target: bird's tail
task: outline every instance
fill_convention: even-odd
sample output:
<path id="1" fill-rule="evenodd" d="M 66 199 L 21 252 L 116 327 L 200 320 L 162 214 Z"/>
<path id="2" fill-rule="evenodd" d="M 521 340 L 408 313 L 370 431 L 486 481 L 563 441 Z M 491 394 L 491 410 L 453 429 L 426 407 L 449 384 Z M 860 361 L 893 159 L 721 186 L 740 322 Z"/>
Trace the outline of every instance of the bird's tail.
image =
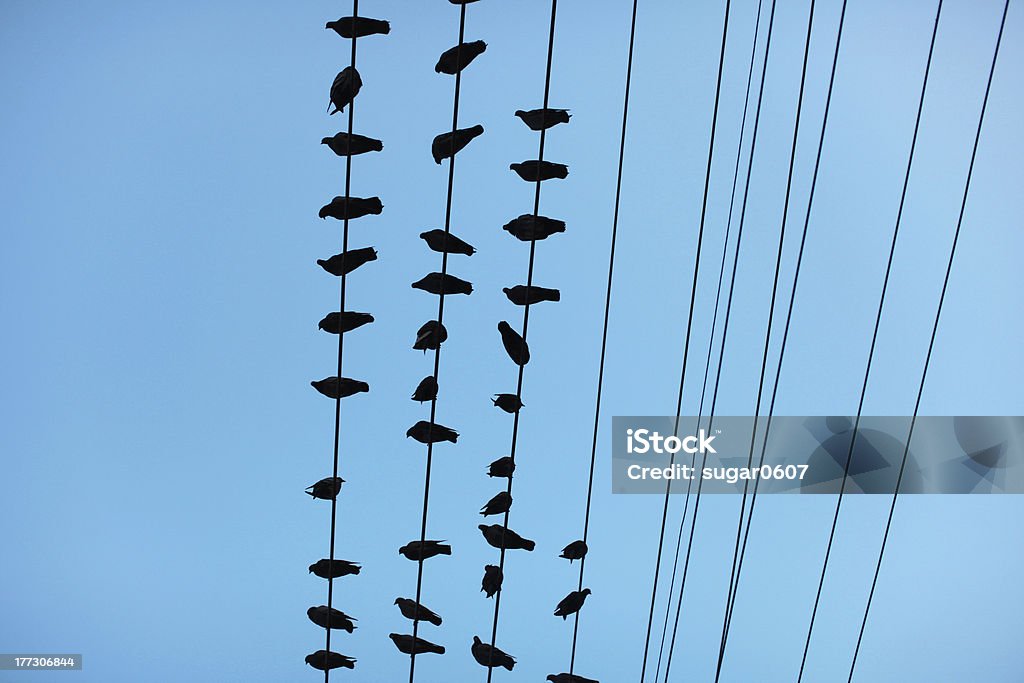
<path id="1" fill-rule="evenodd" d="M 535 542 L 531 540 L 523 539 L 523 549 L 527 551 L 533 551 L 535 548 Z"/>
<path id="2" fill-rule="evenodd" d="M 436 626 L 440 626 L 442 623 L 442 618 L 437 615 L 432 615 L 426 618 L 428 622 Z"/>
<path id="3" fill-rule="evenodd" d="M 502 661 L 502 666 L 508 670 L 508 671 L 512 671 L 516 662 L 510 658 L 507 658 L 503 663 Z"/>
<path id="4" fill-rule="evenodd" d="M 452 555 L 452 549 L 450 545 L 439 545 L 438 548 L 440 554 L 447 555 Z"/>

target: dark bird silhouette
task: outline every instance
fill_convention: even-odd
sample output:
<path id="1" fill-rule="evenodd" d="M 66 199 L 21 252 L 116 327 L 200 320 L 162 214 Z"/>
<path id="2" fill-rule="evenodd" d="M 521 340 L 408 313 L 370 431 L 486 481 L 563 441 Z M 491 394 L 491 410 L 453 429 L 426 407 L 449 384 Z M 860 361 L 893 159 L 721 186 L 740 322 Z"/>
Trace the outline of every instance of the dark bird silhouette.
<path id="1" fill-rule="evenodd" d="M 322 671 L 345 667 L 344 668 L 354 669 L 354 665 L 357 660 L 352 658 L 332 651 L 319 650 L 305 657 L 305 662 L 314 668 Z"/>
<path id="2" fill-rule="evenodd" d="M 546 680 L 550 681 L 553 683 L 599 683 L 599 681 L 574 674 L 564 673 L 557 674 L 547 675 Z"/>
<path id="3" fill-rule="evenodd" d="M 327 22 L 325 28 L 333 30 L 340 36 L 347 39 L 365 37 L 376 34 L 387 35 L 390 31 L 390 25 L 388 21 L 363 17 L 357 17 L 347 16 L 335 21 Z"/>
<path id="4" fill-rule="evenodd" d="M 365 382 L 344 377 L 340 378 L 332 376 L 321 380 L 310 382 L 311 386 L 324 396 L 334 399 L 345 398 L 361 392 L 369 392 L 369 385 Z"/>
<path id="5" fill-rule="evenodd" d="M 432 374 L 424 378 L 417 386 L 412 396 L 412 400 L 420 402 L 431 401 L 437 397 L 438 389 L 438 384 L 436 379 Z"/>
<path id="6" fill-rule="evenodd" d="M 349 135 L 345 132 L 340 132 L 333 136 L 322 138 L 321 143 L 327 145 L 339 157 L 353 156 L 373 151 L 383 151 L 383 145 L 380 140 L 356 134 Z"/>
<path id="7" fill-rule="evenodd" d="M 307 611 L 308 618 L 315 624 L 323 628 L 340 629 L 352 633 L 356 627 L 353 623 L 355 619 L 338 610 L 324 605 L 314 607 L 310 607 Z"/>
<path id="8" fill-rule="evenodd" d="M 438 321 L 429 321 L 419 328 L 413 349 L 422 351 L 438 349 L 443 342 L 447 340 L 448 336 L 446 328 Z"/>
<path id="9" fill-rule="evenodd" d="M 512 503 L 512 496 L 506 491 L 502 491 L 497 494 L 486 503 L 481 510 L 482 516 L 487 516 L 506 513 L 510 508 Z"/>
<path id="10" fill-rule="evenodd" d="M 544 130 L 552 127 L 560 123 L 568 123 L 571 116 L 568 110 L 548 108 L 549 109 L 536 109 L 527 111 L 521 110 L 516 110 L 515 115 L 523 121 L 531 130 L 538 131 Z"/>
<path id="11" fill-rule="evenodd" d="M 451 158 L 464 148 L 475 138 L 484 132 L 484 128 L 480 124 L 471 127 L 440 134 L 433 139 L 431 150 L 435 163 L 440 164 L 443 159 Z"/>
<path id="12" fill-rule="evenodd" d="M 437 272 L 431 272 L 416 282 L 412 283 L 412 287 L 436 295 L 442 295 L 463 294 L 468 295 L 472 293 L 473 288 L 471 283 L 450 274 Z"/>
<path id="13" fill-rule="evenodd" d="M 332 275 L 338 276 L 347 275 L 368 262 L 377 260 L 377 254 L 373 246 L 349 250 L 335 255 L 327 259 L 318 259 L 317 264 Z"/>
<path id="14" fill-rule="evenodd" d="M 452 555 L 451 546 L 442 541 L 432 540 L 426 540 L 422 542 L 418 541 L 412 541 L 401 547 L 398 552 L 410 560 L 416 561 L 429 559 L 438 555 Z"/>
<path id="15" fill-rule="evenodd" d="M 391 633 L 389 636 L 399 651 L 410 656 L 414 652 L 418 654 L 426 653 L 445 654 L 445 647 L 437 645 L 421 638 L 410 635 Z"/>
<path id="16" fill-rule="evenodd" d="M 478 526 L 488 544 L 498 549 L 512 550 L 516 550 L 520 549 L 528 551 L 533 551 L 535 547 L 535 542 L 531 540 L 523 538 L 513 531 L 497 524 L 489 525 L 480 524 Z"/>
<path id="17" fill-rule="evenodd" d="M 555 616 L 560 616 L 565 620 L 568 616 L 577 612 L 582 608 L 587 596 L 591 594 L 590 588 L 585 588 L 581 591 L 572 591 L 564 598 L 559 602 L 554 613 Z"/>
<path id="18" fill-rule="evenodd" d="M 435 67 L 435 72 L 451 75 L 455 75 L 469 65 L 472 61 L 486 50 L 486 43 L 481 40 L 471 42 L 462 43 L 443 52 L 440 57 Z"/>
<path id="19" fill-rule="evenodd" d="M 473 656 L 476 661 L 483 666 L 490 668 L 497 667 L 502 667 L 512 672 L 516 660 L 498 648 L 482 642 L 479 637 L 474 636 L 473 643 L 471 650 Z"/>
<path id="20" fill-rule="evenodd" d="M 514 171 L 522 180 L 529 182 L 536 182 L 554 179 L 565 179 L 568 175 L 568 166 L 562 164 L 540 160 L 529 160 L 519 163 L 510 164 L 510 170 Z"/>
<path id="21" fill-rule="evenodd" d="M 419 620 L 426 621 L 436 626 L 440 626 L 443 623 L 441 617 L 429 609 L 413 600 L 399 597 L 395 600 L 394 604 L 398 606 L 400 611 L 403 616 L 411 620 Z"/>
<path id="22" fill-rule="evenodd" d="M 482 586 L 481 590 L 485 593 L 487 598 L 493 597 L 501 588 L 503 580 L 503 574 L 501 568 L 497 565 L 486 565 L 482 582 Z"/>
<path id="23" fill-rule="evenodd" d="M 511 414 L 518 412 L 524 405 L 516 394 L 503 393 L 495 395 L 492 400 L 494 405 L 504 411 Z"/>
<path id="24" fill-rule="evenodd" d="M 361 570 L 361 566 L 357 563 L 345 560 L 338 559 L 332 560 L 324 558 L 309 566 L 309 573 L 312 573 L 321 578 L 338 578 L 350 575 L 358 575 Z"/>
<path id="25" fill-rule="evenodd" d="M 522 306 L 535 304 L 541 302 L 547 301 L 556 302 L 560 301 L 560 293 L 558 289 L 552 289 L 535 286 L 517 285 L 510 288 L 502 288 L 505 295 L 513 304 Z"/>
<path id="26" fill-rule="evenodd" d="M 564 548 L 559 556 L 561 558 L 570 560 L 570 563 L 575 560 L 582 559 L 586 556 L 588 549 L 587 544 L 582 540 L 577 540 L 570 543 Z"/>
<path id="27" fill-rule="evenodd" d="M 511 456 L 504 456 L 490 463 L 488 470 L 488 477 L 512 478 L 515 468 L 515 464 Z"/>
<path id="28" fill-rule="evenodd" d="M 452 253 L 470 256 L 474 254 L 476 249 L 471 245 L 452 234 L 440 229 L 435 229 L 423 232 L 419 236 L 426 241 L 428 248 L 436 252 L 443 253 Z"/>
<path id="29" fill-rule="evenodd" d="M 531 214 L 524 214 L 503 225 L 504 229 L 521 241 L 531 241 L 542 240 L 556 233 L 565 232 L 566 227 L 564 221 Z"/>
<path id="30" fill-rule="evenodd" d="M 329 477 L 320 480 L 305 489 L 306 493 L 315 499 L 331 500 L 335 498 L 340 491 L 345 480 L 339 477 Z"/>
<path id="31" fill-rule="evenodd" d="M 364 325 L 374 322 L 373 316 L 368 313 L 350 311 L 346 311 L 341 313 L 335 312 L 331 312 L 318 322 L 318 328 L 331 334 L 340 334 L 350 332 Z"/>
<path id="32" fill-rule="evenodd" d="M 368 215 L 378 215 L 382 213 L 383 205 L 379 197 L 366 198 L 337 196 L 319 210 L 318 215 L 322 220 L 329 216 L 339 220 L 356 219 Z"/>
<path id="33" fill-rule="evenodd" d="M 505 321 L 501 321 L 497 326 L 502 338 L 502 342 L 506 351 L 515 364 L 519 366 L 524 366 L 530 361 L 530 355 L 529 348 L 526 341 Z"/>
<path id="34" fill-rule="evenodd" d="M 344 111 L 345 106 L 350 105 L 361 89 L 362 83 L 359 73 L 354 67 L 348 66 L 338 73 L 332 84 L 330 91 L 330 100 L 327 111 L 331 115 L 340 111 Z M 336 108 L 331 112 L 331 105 Z"/>
<path id="35" fill-rule="evenodd" d="M 424 444 L 435 443 L 446 441 L 457 443 L 458 433 L 451 429 L 442 425 L 421 420 L 407 430 L 407 438 L 410 437 L 419 442 Z"/>

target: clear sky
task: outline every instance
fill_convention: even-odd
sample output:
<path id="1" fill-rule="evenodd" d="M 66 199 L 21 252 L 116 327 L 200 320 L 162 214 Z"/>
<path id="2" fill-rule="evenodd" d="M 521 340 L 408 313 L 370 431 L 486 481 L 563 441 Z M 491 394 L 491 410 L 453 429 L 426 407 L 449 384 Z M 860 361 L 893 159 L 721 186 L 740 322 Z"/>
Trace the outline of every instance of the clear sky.
<path id="1" fill-rule="evenodd" d="M 0 539 L 0 652 L 83 652 L 83 673 L 33 673 L 33 681 L 315 681 L 302 657 L 324 644 L 304 610 L 326 601 L 326 583 L 307 574 L 306 565 L 327 554 L 329 506 L 304 496 L 302 489 L 330 472 L 334 406 L 307 383 L 334 373 L 336 340 L 315 326 L 337 303 L 337 284 L 314 261 L 340 251 L 340 223 L 318 220 L 316 210 L 344 188 L 344 163 L 317 142 L 346 123 L 325 113 L 330 80 L 348 61 L 348 44 L 322 25 L 351 11 L 348 3 L 5 2 L 0 5 L 0 190 L 6 248 L 0 250 L 0 420 Z M 433 73 L 438 54 L 456 43 L 458 8 L 442 0 L 417 2 L 361 2 L 361 13 L 392 20 L 392 34 L 359 41 L 356 131 L 384 140 L 384 152 L 355 158 L 352 194 L 382 197 L 385 212 L 352 223 L 352 246 L 375 246 L 380 258 L 350 278 L 349 308 L 372 312 L 377 322 L 348 337 L 345 374 L 370 382 L 372 391 L 344 401 L 338 556 L 363 562 L 363 574 L 337 582 L 336 605 L 360 620 L 355 634 L 334 637 L 334 648 L 359 659 L 339 680 L 401 681 L 409 666 L 386 637 L 410 629 L 391 602 L 415 594 L 415 566 L 396 551 L 418 534 L 424 449 L 404 435 L 428 410 L 407 398 L 433 361 L 410 348 L 417 328 L 436 314 L 436 299 L 408 286 L 441 263 L 416 235 L 443 224 L 447 168 L 430 160 L 429 141 L 451 125 L 452 78 Z M 562 290 L 562 302 L 533 308 L 511 527 L 538 542 L 535 553 L 509 552 L 498 645 L 519 659 L 514 674 L 496 670 L 495 680 L 537 680 L 568 668 L 571 627 L 550 613 L 576 582 L 576 568 L 555 556 L 581 533 L 629 19 L 629 2 L 561 2 L 550 103 L 573 110 L 572 122 L 550 132 L 546 157 L 570 165 L 569 179 L 544 184 L 541 213 L 566 220 L 567 232 L 537 245 L 536 283 Z M 489 636 L 492 605 L 479 591 L 482 567 L 498 557 L 477 532 L 479 506 L 501 487 L 483 468 L 508 451 L 511 420 L 490 405 L 491 394 L 515 391 L 516 369 L 503 354 L 495 324 L 521 319 L 500 288 L 525 281 L 528 248 L 500 227 L 531 208 L 533 188 L 510 173 L 508 163 L 536 157 L 537 138 L 511 112 L 540 106 L 549 4 L 544 0 L 470 4 L 465 35 L 489 46 L 464 75 L 460 123 L 486 127 L 457 163 L 453 230 L 480 252 L 450 259 L 451 272 L 474 283 L 474 294 L 447 304 L 438 420 L 461 431 L 460 443 L 436 448 L 428 537 L 450 540 L 455 554 L 426 564 L 423 599 L 446 623 L 420 631 L 450 652 L 416 661 L 421 681 L 485 679 L 468 652 L 473 635 Z M 933 2 L 852 1 L 777 411 L 783 414 L 850 414 L 856 404 L 896 210 L 934 11 Z M 641 0 L 602 429 L 613 415 L 667 414 L 674 411 L 724 3 Z M 1020 681 L 1023 595 L 1019 497 L 944 497 L 901 500 L 857 671 L 860 682 Z M 1010 10 L 958 254 L 922 406 L 925 414 L 1023 414 L 1021 117 L 1024 11 Z M 911 411 L 952 234 L 1002 2 L 946 0 L 918 148 L 865 411 L 899 415 Z M 775 496 L 759 502 L 723 680 L 794 681 L 833 508 L 830 497 Z M 753 411 L 795 107 L 808 3 L 780 1 L 718 406 L 720 415 Z M 610 494 L 607 442 L 600 444 L 598 472 L 577 672 L 609 683 L 639 676 L 661 500 Z M 845 678 L 888 507 L 886 498 L 862 496 L 846 502 L 806 673 L 816 682 Z M 685 411 L 698 409 L 756 3 L 734 1 Z M 671 678 L 704 681 L 713 673 L 739 500 L 720 495 L 703 501 Z M 820 0 L 817 10 L 791 215 L 803 218 L 840 2 Z M 783 282 L 790 282 L 800 219 L 789 223 Z"/>

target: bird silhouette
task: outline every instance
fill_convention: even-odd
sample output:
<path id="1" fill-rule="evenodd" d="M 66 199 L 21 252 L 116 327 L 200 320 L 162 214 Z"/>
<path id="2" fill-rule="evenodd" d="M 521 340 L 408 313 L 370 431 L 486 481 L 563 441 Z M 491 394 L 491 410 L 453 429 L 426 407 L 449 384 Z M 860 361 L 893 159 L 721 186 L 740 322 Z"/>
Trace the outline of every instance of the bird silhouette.
<path id="1" fill-rule="evenodd" d="M 521 110 L 516 110 L 515 115 L 523 121 L 531 130 L 538 131 L 544 130 L 552 127 L 560 123 L 568 123 L 571 116 L 568 110 L 548 108 L 549 109 L 535 109 L 527 111 Z"/>
<path id="2" fill-rule="evenodd" d="M 345 667 L 344 668 L 354 669 L 356 659 L 331 651 L 327 651 L 321 649 L 305 657 L 305 662 L 314 668 L 322 671 Z"/>
<path id="3" fill-rule="evenodd" d="M 577 612 L 582 608 L 587 596 L 591 594 L 591 590 L 587 587 L 580 591 L 572 591 L 564 598 L 559 602 L 554 613 L 555 616 L 560 616 L 565 620 L 568 616 Z"/>
<path id="4" fill-rule="evenodd" d="M 531 214 L 523 214 L 504 225 L 503 229 L 507 231 L 521 241 L 533 241 L 542 240 L 554 234 L 565 232 L 566 227 L 564 221 Z"/>
<path id="5" fill-rule="evenodd" d="M 318 215 L 322 220 L 329 216 L 338 220 L 355 219 L 369 215 L 378 215 L 382 213 L 383 205 L 379 197 L 362 198 L 354 197 L 337 196 L 319 210 Z"/>
<path id="6" fill-rule="evenodd" d="M 412 541 L 403 546 L 399 549 L 399 553 L 408 559 L 413 561 L 417 561 L 429 559 L 438 555 L 452 555 L 451 546 L 442 541 L 434 540 L 426 540 L 424 541 Z"/>
<path id="7" fill-rule="evenodd" d="M 468 295 L 472 293 L 473 287 L 471 283 L 450 274 L 437 272 L 431 272 L 416 282 L 412 283 L 412 287 L 436 295 L 444 295 L 463 294 Z"/>
<path id="8" fill-rule="evenodd" d="M 503 288 L 503 291 L 510 302 L 516 305 L 524 306 L 546 301 L 555 302 L 560 301 L 560 293 L 558 289 L 552 289 L 536 286 L 517 285 L 510 288 Z"/>
<path id="9" fill-rule="evenodd" d="M 489 465 L 488 472 L 488 477 L 511 478 L 515 469 L 515 464 L 511 456 L 504 456 L 494 461 Z"/>
<path id="10" fill-rule="evenodd" d="M 486 43 L 480 39 L 476 41 L 461 43 L 443 52 L 440 57 L 435 67 L 435 72 L 450 75 L 455 75 L 469 65 L 472 61 L 486 50 Z"/>
<path id="11" fill-rule="evenodd" d="M 355 394 L 369 391 L 369 387 L 368 383 L 361 381 L 343 377 L 340 378 L 334 376 L 311 382 L 310 385 L 323 395 L 329 398 L 334 399 L 346 398 Z"/>
<path id="12" fill-rule="evenodd" d="M 390 25 L 388 21 L 363 17 L 346 16 L 334 21 L 327 22 L 325 28 L 333 30 L 340 36 L 347 39 L 365 37 L 376 34 L 387 35 L 390 31 Z"/>
<path id="13" fill-rule="evenodd" d="M 338 578 L 350 575 L 358 575 L 361 570 L 361 566 L 357 563 L 345 560 L 338 559 L 332 560 L 324 558 L 309 566 L 309 573 L 312 573 L 321 578 L 327 579 L 332 578 Z"/>
<path id="14" fill-rule="evenodd" d="M 419 236 L 426 241 L 428 248 L 436 252 L 461 254 L 469 256 L 473 255 L 476 250 L 473 246 L 460 239 L 449 232 L 439 229 L 435 229 L 423 232 Z"/>
<path id="15" fill-rule="evenodd" d="M 452 157 L 467 146 L 472 140 L 484 132 L 484 128 L 480 124 L 467 128 L 459 129 L 437 135 L 433 140 L 431 150 L 433 158 L 437 164 L 441 164 L 442 160 Z"/>
<path id="16" fill-rule="evenodd" d="M 374 322 L 373 316 L 368 313 L 350 311 L 346 311 L 341 313 L 335 312 L 331 312 L 318 322 L 318 328 L 331 334 L 340 334 L 350 332 L 364 325 Z"/>
<path id="17" fill-rule="evenodd" d="M 481 591 L 485 592 L 487 598 L 493 597 L 501 588 L 503 580 L 503 574 L 501 568 L 497 565 L 486 565 L 484 569 L 484 575 L 482 581 L 482 586 Z"/>
<path id="18" fill-rule="evenodd" d="M 318 259 L 317 264 L 330 274 L 339 277 L 352 272 L 366 263 L 377 260 L 377 251 L 372 247 L 364 247 L 350 250 L 337 254 L 326 259 Z"/>
<path id="19" fill-rule="evenodd" d="M 519 366 L 524 366 L 530 361 L 530 355 L 529 348 L 525 339 L 521 336 L 505 321 L 498 322 L 498 330 L 501 334 L 502 342 L 507 353 L 514 363 Z"/>
<path id="20" fill-rule="evenodd" d="M 546 680 L 550 681 L 553 683 L 599 683 L 599 681 L 574 674 L 564 673 L 557 674 L 547 675 Z"/>
<path id="21" fill-rule="evenodd" d="M 582 559 L 585 557 L 588 551 L 588 547 L 584 540 L 577 540 L 570 543 L 564 548 L 559 556 L 561 558 L 570 560 L 570 563 L 575 560 Z"/>
<path id="22" fill-rule="evenodd" d="M 356 134 L 349 134 L 345 132 L 339 132 L 333 136 L 322 138 L 321 143 L 325 145 L 339 157 L 353 156 L 373 151 L 383 151 L 383 145 L 380 140 Z"/>
<path id="23" fill-rule="evenodd" d="M 440 626 L 443 623 L 441 617 L 429 609 L 413 600 L 405 598 L 399 597 L 394 602 L 399 608 L 402 615 L 411 620 L 419 620 L 426 621 L 436 626 Z"/>
<path id="24" fill-rule="evenodd" d="M 455 431 L 442 425 L 421 420 L 407 430 L 407 437 L 411 437 L 415 440 L 423 444 L 436 443 L 443 441 L 448 441 L 453 443 L 457 443 L 458 433 Z"/>
<path id="25" fill-rule="evenodd" d="M 478 526 L 488 544 L 498 549 L 512 550 L 516 550 L 520 549 L 528 551 L 533 551 L 535 547 L 535 542 L 520 536 L 512 530 L 497 524 L 489 525 L 480 524 Z"/>
<path id="26" fill-rule="evenodd" d="M 413 349 L 422 351 L 438 349 L 443 342 L 447 340 L 448 336 L 446 328 L 438 321 L 429 321 L 419 328 Z"/>
<path id="27" fill-rule="evenodd" d="M 330 91 L 330 99 L 327 112 L 331 115 L 340 111 L 344 111 L 345 106 L 350 105 L 362 87 L 362 82 L 358 71 L 352 66 L 348 66 L 338 73 L 333 82 Z M 331 104 L 336 108 L 331 112 Z"/>
<path id="28" fill-rule="evenodd" d="M 502 491 L 491 498 L 482 508 L 481 513 L 483 516 L 487 516 L 506 513 L 510 508 L 512 503 L 512 496 L 506 491 Z"/>
<path id="29" fill-rule="evenodd" d="M 503 393 L 495 395 L 492 400 L 494 405 L 504 411 L 511 414 L 518 412 L 524 405 L 516 394 Z"/>
<path id="30" fill-rule="evenodd" d="M 389 636 L 399 651 L 407 655 L 426 653 L 445 654 L 445 648 L 441 646 L 411 635 L 391 633 Z"/>
<path id="31" fill-rule="evenodd" d="M 324 605 L 314 607 L 310 607 L 307 611 L 308 618 L 315 624 L 323 628 L 328 628 L 344 630 L 351 634 L 356 627 L 353 623 L 355 619 L 338 610 Z"/>
<path id="32" fill-rule="evenodd" d="M 339 477 L 329 477 L 320 480 L 305 489 L 306 493 L 315 499 L 331 500 L 335 498 L 340 491 L 345 480 Z"/>
<path id="33" fill-rule="evenodd" d="M 474 636 L 473 643 L 471 650 L 473 656 L 476 661 L 483 666 L 490 668 L 497 667 L 502 667 L 512 672 L 516 660 L 498 648 L 482 642 L 479 637 Z"/>
<path id="34" fill-rule="evenodd" d="M 437 397 L 438 389 L 438 384 L 436 379 L 432 374 L 423 378 L 417 386 L 412 396 L 412 400 L 420 402 L 431 401 Z"/>
<path id="35" fill-rule="evenodd" d="M 565 179 L 568 175 L 568 169 L 567 165 L 541 160 L 529 160 L 519 163 L 510 164 L 510 170 L 514 171 L 522 180 L 529 182 L 539 182 L 552 179 Z"/>

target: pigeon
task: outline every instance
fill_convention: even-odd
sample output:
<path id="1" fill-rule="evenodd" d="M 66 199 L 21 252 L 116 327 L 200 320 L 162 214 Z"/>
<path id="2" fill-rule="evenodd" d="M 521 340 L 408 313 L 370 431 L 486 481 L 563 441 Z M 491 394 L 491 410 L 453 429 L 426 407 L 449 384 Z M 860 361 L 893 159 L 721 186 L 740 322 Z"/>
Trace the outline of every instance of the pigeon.
<path id="1" fill-rule="evenodd" d="M 535 285 L 528 286 L 524 285 L 517 285 L 510 288 L 502 288 L 505 295 L 513 304 L 522 306 L 529 305 L 545 301 L 557 302 L 560 301 L 560 294 L 559 290 L 540 287 Z"/>
<path id="2" fill-rule="evenodd" d="M 417 561 L 429 559 L 438 555 L 452 555 L 451 545 L 446 545 L 443 541 L 431 540 L 423 541 L 411 541 L 399 549 L 399 553 L 410 560 Z"/>
<path id="3" fill-rule="evenodd" d="M 542 240 L 556 233 L 565 232 L 566 227 L 564 221 L 531 214 L 523 214 L 504 225 L 503 229 L 522 241 L 529 241 Z"/>
<path id="4" fill-rule="evenodd" d="M 429 321 L 419 328 L 413 349 L 422 351 L 439 349 L 440 345 L 448 338 L 448 334 L 444 326 L 438 321 Z"/>
<path id="5" fill-rule="evenodd" d="M 512 496 L 506 491 L 502 491 L 497 494 L 488 501 L 482 508 L 481 513 L 484 516 L 502 514 L 510 510 L 512 502 Z"/>
<path id="6" fill-rule="evenodd" d="M 529 182 L 539 182 L 552 179 L 565 179 L 568 175 L 568 166 L 561 164 L 547 161 L 537 160 L 528 160 L 520 163 L 516 163 L 510 164 L 510 170 L 514 171 L 522 180 Z"/>
<path id="7" fill-rule="evenodd" d="M 321 143 L 326 145 L 339 157 L 353 156 L 373 151 L 383 151 L 383 145 L 381 141 L 376 139 L 356 134 L 349 135 L 344 132 L 340 132 L 333 136 L 322 138 Z"/>
<path id="8" fill-rule="evenodd" d="M 431 272 L 416 282 L 412 283 L 412 287 L 436 295 L 442 295 L 463 294 L 468 295 L 472 293 L 473 288 L 471 283 L 449 274 L 443 274 L 439 272 Z"/>
<path id="9" fill-rule="evenodd" d="M 535 547 L 535 542 L 531 540 L 523 538 L 510 529 L 497 524 L 489 525 L 480 524 L 478 526 L 488 544 L 498 549 L 512 550 L 516 550 L 520 549 L 528 551 L 533 551 Z"/>
<path id="10" fill-rule="evenodd" d="M 333 82 L 330 91 L 330 99 L 327 112 L 331 115 L 344 110 L 345 106 L 350 105 L 361 89 L 362 82 L 358 72 L 353 66 L 348 66 L 338 73 Z M 331 104 L 336 108 L 331 112 Z"/>
<path id="11" fill-rule="evenodd" d="M 357 660 L 352 658 L 332 651 L 319 650 L 305 657 L 305 662 L 314 668 L 323 671 L 344 667 L 345 668 L 354 669 L 354 665 Z"/>
<path id="12" fill-rule="evenodd" d="M 531 130 L 538 131 L 544 130 L 552 127 L 560 123 L 568 123 L 571 116 L 568 110 L 548 108 L 549 109 L 536 109 L 527 111 L 519 110 L 515 111 L 515 116 L 521 119 Z"/>
<path id="13" fill-rule="evenodd" d="M 443 52 L 440 57 L 435 67 L 435 72 L 451 75 L 457 74 L 467 66 L 478 56 L 484 52 L 487 46 L 482 39 L 467 43 L 462 43 Z"/>
<path id="14" fill-rule="evenodd" d="M 502 393 L 495 396 L 492 400 L 494 405 L 504 411 L 511 414 L 519 411 L 524 405 L 516 394 Z"/>
<path id="15" fill-rule="evenodd" d="M 427 401 L 432 401 L 437 397 L 438 389 L 438 384 L 436 379 L 432 374 L 424 378 L 417 386 L 412 396 L 412 400 L 417 401 L 421 403 Z"/>
<path id="16" fill-rule="evenodd" d="M 349 575 L 358 575 L 361 570 L 361 566 L 357 563 L 339 559 L 332 560 L 324 558 L 309 566 L 309 573 L 313 573 L 319 577 L 324 579 L 333 578 L 337 578 Z"/>
<path id="17" fill-rule="evenodd" d="M 584 558 L 588 551 L 588 547 L 584 540 L 577 540 L 570 543 L 564 548 L 559 556 L 561 558 L 570 560 L 570 563 L 575 560 Z"/>
<path id="18" fill-rule="evenodd" d="M 321 219 L 331 217 L 339 220 L 354 219 L 369 215 L 378 215 L 382 213 L 383 205 L 379 197 L 364 198 L 336 196 L 326 205 L 319 210 L 318 215 Z"/>
<path id="19" fill-rule="evenodd" d="M 373 316 L 368 313 L 346 311 L 341 313 L 335 312 L 331 312 L 318 322 L 318 328 L 331 334 L 340 334 L 350 332 L 366 324 L 374 322 Z"/>
<path id="20" fill-rule="evenodd" d="M 364 37 L 376 34 L 387 35 L 390 31 L 390 25 L 388 21 L 362 17 L 349 17 L 341 17 L 339 20 L 327 22 L 325 28 L 333 30 L 340 36 L 347 39 Z"/>
<path id="21" fill-rule="evenodd" d="M 476 661 L 483 666 L 490 668 L 497 667 L 502 667 L 512 672 L 516 660 L 498 648 L 482 642 L 479 637 L 474 636 L 473 643 L 471 650 L 473 656 Z"/>
<path id="22" fill-rule="evenodd" d="M 334 255 L 327 259 L 318 259 L 316 263 L 331 275 L 340 276 L 347 275 L 366 263 L 377 260 L 377 253 L 372 246 L 350 250 Z"/>
<path id="23" fill-rule="evenodd" d="M 555 616 L 561 616 L 564 620 L 569 616 L 579 611 L 582 607 L 587 596 L 591 594 L 590 588 L 586 588 L 581 591 L 572 591 L 564 598 L 559 602 L 554 613 Z"/>
<path id="24" fill-rule="evenodd" d="M 336 399 L 345 398 L 361 392 L 369 392 L 369 387 L 368 383 L 361 381 L 343 377 L 339 378 L 334 376 L 309 383 L 321 394 L 329 398 Z"/>
<path id="25" fill-rule="evenodd" d="M 488 477 L 512 478 L 515 468 L 515 463 L 511 456 L 504 456 L 490 463 L 488 470 Z"/>
<path id="26" fill-rule="evenodd" d="M 476 250 L 474 247 L 450 233 L 440 229 L 433 229 L 422 233 L 418 236 L 426 241 L 428 248 L 436 252 L 461 254 L 471 256 Z"/>
<path id="27" fill-rule="evenodd" d="M 339 477 L 328 477 L 320 480 L 305 489 L 306 493 L 315 499 L 329 500 L 333 500 L 340 491 L 345 480 Z"/>
<path id="28" fill-rule="evenodd" d="M 484 129 L 480 124 L 471 127 L 440 134 L 433 139 L 431 150 L 435 162 L 440 165 L 442 160 L 452 157 L 464 148 L 476 137 L 484 133 Z"/>
<path id="29" fill-rule="evenodd" d="M 501 588 L 503 580 L 503 574 L 501 568 L 496 565 L 486 565 L 482 582 L 482 586 L 481 590 L 486 593 L 487 598 L 493 597 Z"/>
<path id="30" fill-rule="evenodd" d="M 411 620 L 419 620 L 426 621 L 436 626 L 440 626 L 443 623 L 441 617 L 429 609 L 413 600 L 399 597 L 395 600 L 394 604 L 398 606 L 403 616 Z"/>
<path id="31" fill-rule="evenodd" d="M 564 673 L 552 674 L 547 676 L 545 679 L 554 683 L 599 683 L 599 681 L 574 674 Z"/>
<path id="32" fill-rule="evenodd" d="M 524 366 L 529 362 L 530 358 L 529 348 L 526 341 L 505 321 L 501 321 L 497 326 L 502 338 L 502 342 L 506 351 L 515 364 L 519 366 Z"/>
<path id="33" fill-rule="evenodd" d="M 425 653 L 445 654 L 445 648 L 420 638 L 405 634 L 390 633 L 389 636 L 399 651 L 407 655 Z"/>
<path id="34" fill-rule="evenodd" d="M 351 634 L 356 627 L 353 623 L 355 619 L 338 610 L 324 605 L 316 607 L 310 607 L 307 611 L 307 615 L 312 622 L 320 627 L 344 630 Z"/>
<path id="35" fill-rule="evenodd" d="M 421 420 L 411 427 L 407 432 L 407 438 L 410 437 L 421 443 L 426 444 L 448 441 L 453 443 L 457 443 L 458 433 L 451 429 L 442 425 Z"/>

